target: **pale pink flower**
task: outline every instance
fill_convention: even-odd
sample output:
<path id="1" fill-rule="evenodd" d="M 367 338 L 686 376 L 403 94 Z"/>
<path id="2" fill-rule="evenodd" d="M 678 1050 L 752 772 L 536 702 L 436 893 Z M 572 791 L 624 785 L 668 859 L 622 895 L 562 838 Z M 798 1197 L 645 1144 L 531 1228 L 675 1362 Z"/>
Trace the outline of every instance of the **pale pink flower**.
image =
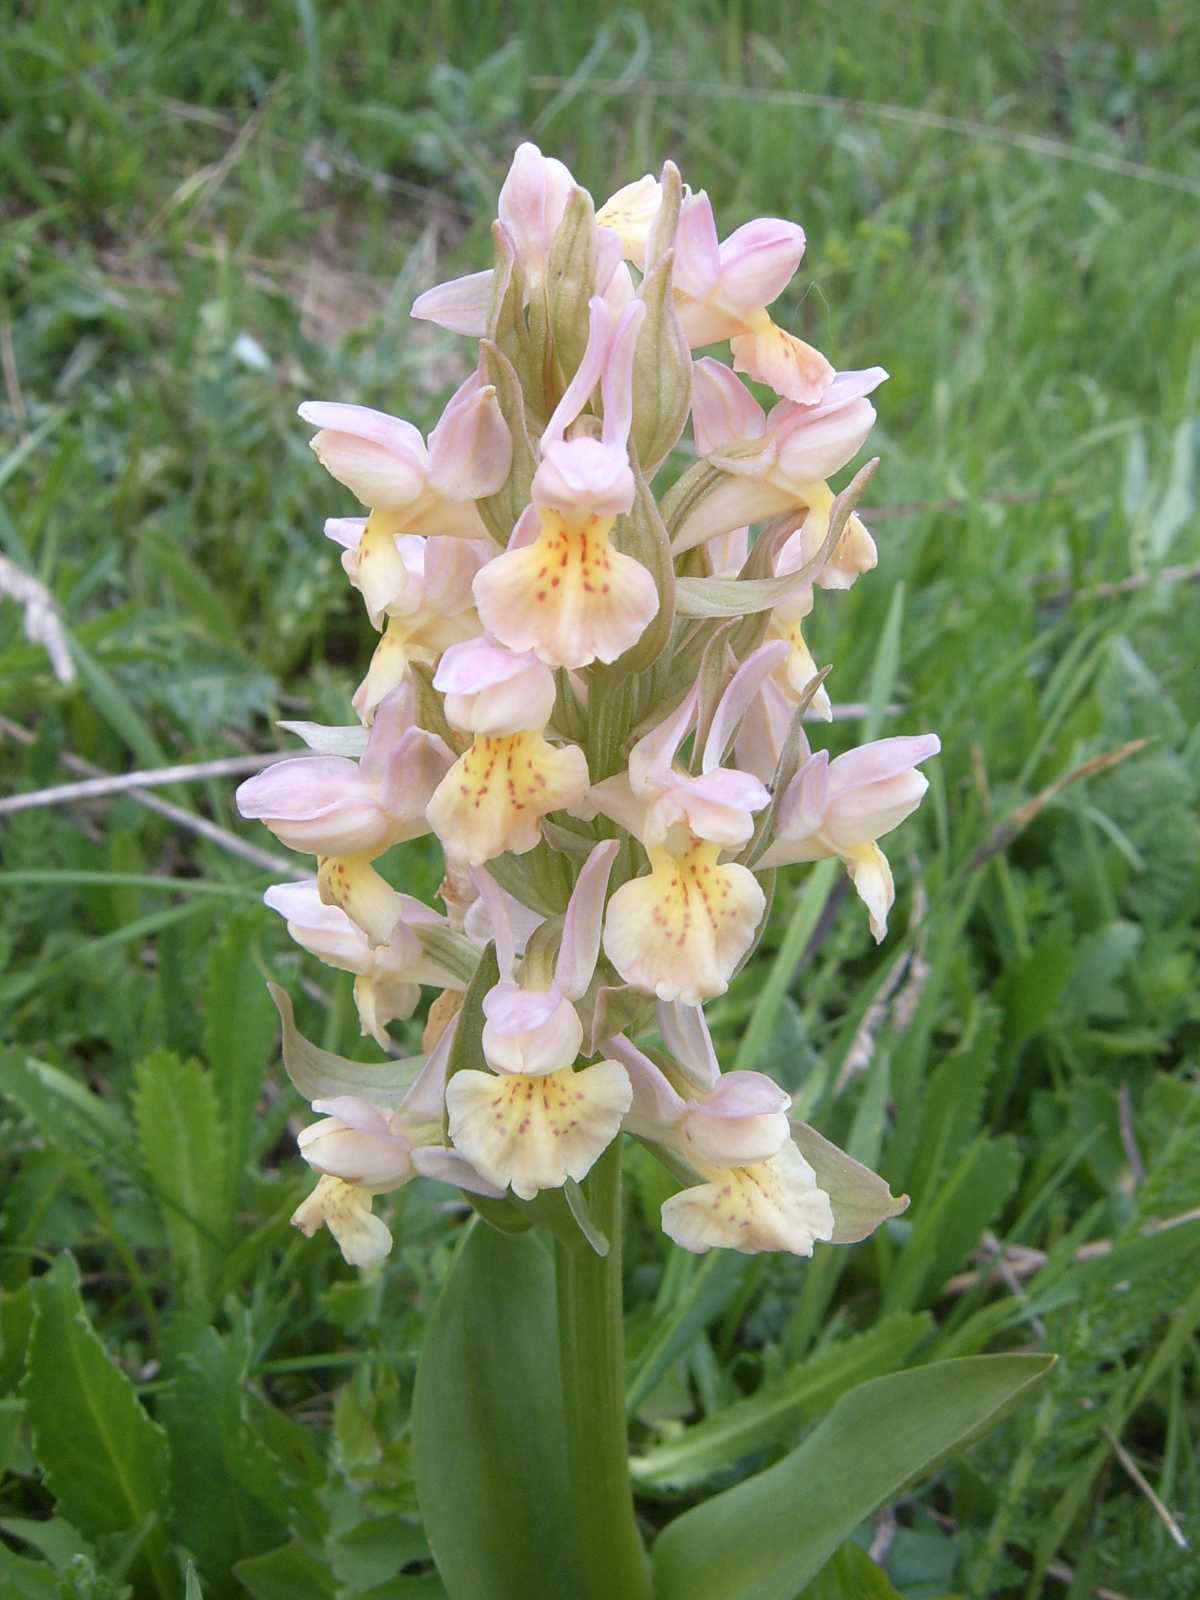
<path id="1" fill-rule="evenodd" d="M 419 1000 L 421 983 L 462 989 L 461 981 L 425 955 L 415 927 L 445 926 L 445 919 L 410 896 L 399 895 L 401 915 L 386 944 L 372 948 L 364 932 L 337 906 L 324 904 L 315 878 L 299 882 L 273 885 L 264 893 L 265 904 L 285 918 L 291 938 L 328 965 L 355 974 L 353 992 L 362 1034 L 371 1036 L 384 1048 L 388 1047 L 387 1023 L 411 1016 Z"/>
<path id="2" fill-rule="evenodd" d="M 369 864 L 394 844 L 423 835 L 431 828 L 425 814 L 430 798 L 454 760 L 444 741 L 418 727 L 414 692 L 407 685 L 389 696 L 380 707 L 359 762 L 337 754 L 284 759 L 243 783 L 235 794 L 241 815 L 263 821 L 288 848 L 318 856 L 318 885 L 324 902 L 342 907 L 374 945 L 386 944 L 403 910 L 399 896 Z"/>
<path id="3" fill-rule="evenodd" d="M 400 535 L 394 540 L 406 573 L 406 586 L 388 607 L 385 631 L 374 651 L 368 671 L 355 692 L 352 703 L 362 722 L 369 726 L 381 701 L 404 682 L 414 661 L 433 667 L 447 648 L 480 633 L 471 584 L 473 578 L 494 551 L 493 545 L 470 539 Z M 347 549 L 342 558 L 357 587 L 357 541 L 353 551 Z"/>
<path id="4" fill-rule="evenodd" d="M 675 244 L 674 286 L 681 325 L 692 349 L 730 338 L 735 368 L 768 385 L 783 397 L 808 405 L 818 402 L 834 377 L 834 369 L 819 351 L 775 325 L 766 309 L 787 287 L 803 256 L 806 238 L 800 226 L 778 219 L 762 218 L 743 225 L 719 245 L 711 203 L 702 191 L 684 199 Z"/>
<path id="5" fill-rule="evenodd" d="M 579 187 L 562 161 L 544 157 L 535 145 L 524 142 L 517 150 L 499 196 L 498 218 L 526 284 L 527 297 L 542 289 L 553 241 L 573 192 Z M 410 315 L 467 337 L 480 338 L 486 333 L 493 286 L 493 273 L 491 269 L 439 284 L 416 297 Z M 595 292 L 605 297 L 615 311 L 634 293 L 627 269 L 622 265 L 622 242 L 610 227 L 595 227 L 596 252 Z"/>
<path id="6" fill-rule="evenodd" d="M 371 513 L 356 544 L 354 580 L 362 592 L 374 627 L 393 606 L 402 606 L 410 578 L 396 543 L 396 534 L 441 535 L 486 539 L 488 533 L 473 502 L 495 492 L 506 482 L 511 464 L 511 438 L 493 387 L 483 385 L 474 373 L 455 392 L 426 443 L 412 424 L 360 405 L 306 401 L 299 409 L 302 418 L 318 429 L 311 446 L 331 475 L 351 490 Z M 330 535 L 344 543 L 347 519 L 340 519 Z"/>
<path id="7" fill-rule="evenodd" d="M 758 865 L 763 868 L 836 857 L 843 861 L 858 893 L 868 909 L 872 934 L 878 942 L 883 938 L 895 893 L 890 868 L 876 841 L 897 826 L 917 808 L 929 784 L 915 768 L 940 750 L 940 740 L 933 734 L 914 737 L 898 737 L 875 741 L 830 760 L 826 751 L 809 755 L 784 793 L 776 813 L 773 840 Z"/>
<path id="8" fill-rule="evenodd" d="M 819 548 L 834 498 L 824 481 L 848 463 L 862 446 L 875 421 L 875 410 L 866 397 L 888 376 L 882 367 L 838 374 L 816 405 L 802 405 L 782 400 L 766 416 L 747 391 L 739 402 L 730 387 L 738 382 L 721 364 L 705 360 L 696 363 L 693 407 L 708 458 L 725 474 L 719 483 L 703 496 L 677 533 L 672 545 L 676 555 L 729 530 L 808 508 L 825 521 L 823 527 L 814 522 L 808 536 Z M 743 428 L 740 437 L 722 436 L 726 426 Z"/>
<path id="9" fill-rule="evenodd" d="M 643 565 L 612 547 L 611 534 L 616 517 L 631 510 L 635 490 L 627 450 L 632 414 L 632 364 L 638 332 L 645 313 L 644 303 L 635 300 L 616 318 L 600 298 L 591 300 L 589 341 L 581 363 L 542 435 L 539 464 L 532 483 L 532 505 L 517 524 L 507 552 L 494 558 L 475 577 L 474 590 L 481 620 L 491 633 L 514 650 L 532 650 L 549 666 L 579 669 L 596 660 L 611 662 L 633 645 L 657 612 L 660 602 L 654 579 Z M 600 437 L 565 437 L 565 432 L 599 384 L 605 414 Z"/>
<path id="10" fill-rule="evenodd" d="M 702 751 L 699 774 L 689 774 L 674 763 L 679 748 L 692 728 L 699 702 L 698 689 L 691 689 L 674 712 L 632 747 L 627 771 L 592 786 L 589 800 L 649 847 L 663 844 L 671 830 L 682 824 L 695 838 L 731 848 L 746 844 L 754 830 L 753 813 L 768 805 L 771 795 L 754 775 L 721 764 L 745 711 L 764 682 L 786 657 L 786 646 L 777 642 L 760 647 L 738 668 L 719 701 Z"/>
<path id="11" fill-rule="evenodd" d="M 627 1131 L 661 1145 L 685 1162 L 704 1182 L 682 1190 L 662 1204 L 663 1230 L 684 1248 L 697 1253 L 719 1246 L 747 1253 L 783 1250 L 808 1257 L 816 1239 L 829 1240 L 836 1230 L 829 1196 L 817 1186 L 816 1175 L 794 1144 L 787 1115 L 791 1097 L 762 1073 L 736 1071 L 703 1078 L 713 1051 L 701 1009 L 692 1008 L 686 1032 L 662 1030 L 681 1070 L 675 1084 L 654 1062 L 622 1036 L 608 1040 L 604 1048 L 626 1067 L 633 1088 L 632 1105 L 624 1123 Z"/>
<path id="12" fill-rule="evenodd" d="M 484 999 L 483 1050 L 492 1071 L 459 1070 L 447 1085 L 446 1100 L 452 1143 L 485 1178 L 527 1200 L 543 1189 L 560 1187 L 569 1177 L 580 1181 L 618 1132 L 632 1096 L 628 1078 L 619 1062 L 607 1059 L 577 1071 L 572 1067 L 583 1041 L 583 1029 L 574 1005 L 590 985 L 598 956 L 604 895 L 618 843 L 606 840 L 592 850 L 572 894 L 552 974 L 530 969 L 528 955 L 519 982 L 515 974 L 515 944 L 497 888 L 486 873 L 478 874 L 479 888 L 491 906 L 500 978 Z"/>
<path id="13" fill-rule="evenodd" d="M 509 850 L 522 854 L 536 847 L 541 837 L 541 819 L 550 812 L 579 805 L 586 793 L 588 780 L 586 758 L 578 746 L 552 747 L 543 732 L 555 704 L 552 672 L 531 653 L 517 654 L 482 637 L 451 648 L 444 654 L 434 681 L 445 693 L 447 719 L 476 734 L 471 747 L 455 761 L 428 802 L 427 817 L 450 859 L 478 866 Z"/>

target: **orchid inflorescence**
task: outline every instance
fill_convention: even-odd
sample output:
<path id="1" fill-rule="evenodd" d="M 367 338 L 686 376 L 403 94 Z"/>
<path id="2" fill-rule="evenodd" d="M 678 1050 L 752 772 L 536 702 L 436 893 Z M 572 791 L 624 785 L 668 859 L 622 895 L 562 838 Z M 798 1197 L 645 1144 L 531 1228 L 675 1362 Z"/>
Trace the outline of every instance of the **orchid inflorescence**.
<path id="1" fill-rule="evenodd" d="M 239 809 L 316 862 L 316 877 L 267 890 L 294 940 L 329 965 L 352 972 L 361 1030 L 388 1048 L 387 1023 L 413 1014 L 423 983 L 437 986 L 420 1058 L 373 1067 L 332 1056 L 303 1040 L 281 991 L 285 1065 L 322 1119 L 300 1134 L 301 1154 L 321 1177 L 292 1220 L 308 1234 L 327 1223 L 349 1262 L 371 1264 L 392 1244 L 370 1201 L 422 1174 L 456 1185 L 485 1209 L 562 1191 L 580 1218 L 580 1180 L 623 1129 L 659 1153 L 682 1186 L 662 1207 L 663 1229 L 684 1249 L 812 1252 L 814 1241 L 859 1239 L 900 1207 L 880 1180 L 788 1115 L 790 1096 L 761 1072 L 720 1070 L 702 1008 L 749 958 L 762 932 L 774 868 L 839 858 L 882 939 L 895 889 L 878 841 L 916 808 L 928 784 L 916 768 L 940 748 L 936 736 L 880 739 L 832 759 L 810 748 L 802 722 L 833 714 L 803 631 L 817 589 L 844 589 L 876 564 L 875 544 L 853 508 L 869 467 L 839 496 L 826 482 L 860 451 L 876 415 L 867 397 L 887 375 L 881 368 L 842 373 L 769 315 L 804 255 L 803 230 L 777 218 L 748 222 L 720 243 L 709 197 L 686 190 L 671 162 L 596 206 L 562 164 L 523 144 L 501 189 L 492 269 L 428 290 L 412 314 L 478 341 L 478 362 L 426 440 L 409 423 L 355 404 L 305 403 L 317 458 L 368 512 L 325 524 L 380 639 L 353 701 L 358 727 L 289 723 L 314 753 L 280 761 L 239 787 Z M 393 845 L 433 832 L 445 853 L 444 916 L 395 889 L 376 865 Z M 651 486 L 691 419 L 695 460 L 657 502 Z M 737 372 L 779 394 L 766 413 Z M 729 340 L 734 365 L 690 353 Z"/>

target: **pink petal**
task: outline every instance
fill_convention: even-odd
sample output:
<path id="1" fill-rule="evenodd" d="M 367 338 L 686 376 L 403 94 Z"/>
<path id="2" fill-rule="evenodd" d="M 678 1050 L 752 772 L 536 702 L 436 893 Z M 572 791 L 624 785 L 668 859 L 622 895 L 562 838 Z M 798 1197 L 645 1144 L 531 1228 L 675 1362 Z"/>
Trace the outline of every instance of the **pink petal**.
<path id="1" fill-rule="evenodd" d="M 538 663 L 531 652 L 515 653 L 481 635 L 451 646 L 443 653 L 433 680 L 434 687 L 444 693 L 462 695 L 475 694 L 516 677 Z"/>
<path id="2" fill-rule="evenodd" d="M 555 233 L 562 219 L 571 192 L 576 186 L 570 172 L 561 161 L 544 157 L 536 145 L 526 142 L 518 147 L 499 195 L 498 215 L 512 235 L 519 254 L 537 260 L 548 254 Z"/>
<path id="3" fill-rule="evenodd" d="M 707 1115 L 724 1118 L 736 1118 L 769 1115 L 787 1111 L 792 1104 L 792 1097 L 770 1078 L 761 1073 L 750 1071 L 731 1071 L 721 1075 L 712 1091 L 706 1098 L 703 1108 Z"/>
<path id="4" fill-rule="evenodd" d="M 573 890 L 565 914 L 562 938 L 555 968 L 555 986 L 569 999 L 577 999 L 585 993 L 591 981 L 599 954 L 605 897 L 612 866 L 619 849 L 618 840 L 608 840 L 596 844 L 589 854 Z"/>
<path id="5" fill-rule="evenodd" d="M 605 1057 L 618 1060 L 626 1069 L 633 1091 L 632 1103 L 624 1123 L 625 1130 L 640 1137 L 661 1140 L 667 1138 L 684 1113 L 687 1104 L 674 1089 L 660 1069 L 641 1051 L 621 1034 L 603 1041 L 600 1048 Z"/>
<path id="6" fill-rule="evenodd" d="M 312 1109 L 323 1115 L 336 1118 L 354 1130 L 368 1135 L 387 1136 L 390 1131 L 388 1119 L 383 1111 L 362 1097 L 349 1095 L 341 1095 L 312 1101 Z"/>
<path id="7" fill-rule="evenodd" d="M 786 641 L 778 640 L 764 644 L 747 657 L 732 677 L 717 706 L 705 745 L 701 768 L 707 773 L 721 764 L 747 709 L 765 681 L 787 657 L 788 647 Z"/>
<path id="8" fill-rule="evenodd" d="M 629 781 L 635 795 L 650 797 L 670 782 L 675 753 L 689 731 L 696 713 L 699 697 L 698 687 L 693 686 L 674 711 L 633 746 L 629 760 Z"/>
<path id="9" fill-rule="evenodd" d="M 833 793 L 840 796 L 853 787 L 885 781 L 902 775 L 939 752 L 942 744 L 936 734 L 902 736 L 873 741 L 835 758 L 830 767 L 830 780 Z"/>
<path id="10" fill-rule="evenodd" d="M 674 288 L 698 301 L 704 301 L 716 286 L 721 266 L 716 226 L 710 200 L 705 191 L 686 197 L 682 205 L 675 239 Z"/>
<path id="11" fill-rule="evenodd" d="M 616 320 L 601 297 L 593 296 L 589 302 L 589 331 L 587 344 L 579 365 L 548 422 L 542 436 L 542 451 L 544 455 L 548 443 L 563 440 L 568 425 L 580 414 L 600 380 L 604 371 L 612 341 Z"/>
<path id="12" fill-rule="evenodd" d="M 347 550 L 356 552 L 367 523 L 367 518 L 351 517 L 325 519 L 323 529 L 324 535 Z"/>
<path id="13" fill-rule="evenodd" d="M 490 270 L 463 276 L 433 287 L 417 297 L 409 314 L 416 319 L 427 320 L 449 331 L 478 339 L 485 333 L 491 298 L 493 274 Z"/>
<path id="14" fill-rule="evenodd" d="M 535 505 L 571 510 L 580 509 L 606 516 L 615 516 L 628 512 L 634 502 L 635 486 L 625 449 L 612 446 L 594 438 L 581 437 L 570 440 L 543 439 L 542 460 L 534 476 L 531 492 Z"/>
<path id="15" fill-rule="evenodd" d="M 750 311 L 768 306 L 784 291 L 799 265 L 805 250 L 805 233 L 798 225 L 775 218 L 762 218 L 745 224 L 728 237 L 719 247 L 721 301 Z"/>
<path id="16" fill-rule="evenodd" d="M 669 1051 L 690 1081 L 698 1087 L 707 1089 L 717 1082 L 720 1070 L 702 1006 L 674 1002 L 668 1003 L 660 1001 L 657 1006 L 657 1017 L 660 1031 Z"/>
<path id="17" fill-rule="evenodd" d="M 547 990 L 527 989 L 510 980 L 502 980 L 488 991 L 482 1002 L 483 1014 L 493 1029 L 504 1035 L 520 1035 L 541 1028 L 552 1018 L 562 1003 L 563 997 L 556 986 Z"/>
<path id="18" fill-rule="evenodd" d="M 646 314 L 646 303 L 636 299 L 621 312 L 612 336 L 601 385 L 603 411 L 602 440 L 605 445 L 625 452 L 632 423 L 633 409 L 632 377 L 635 352 L 639 333 Z"/>
<path id="19" fill-rule="evenodd" d="M 696 449 L 700 455 L 707 456 L 745 439 L 760 437 L 766 428 L 766 416 L 762 408 L 730 368 L 710 357 L 704 357 L 693 364 L 692 418 Z"/>
<path id="20" fill-rule="evenodd" d="M 507 480 L 512 458 L 512 441 L 493 386 L 481 386 L 475 373 L 453 395 L 429 438 L 429 479 L 439 493 L 451 500 L 475 500 L 495 493 Z"/>
<path id="21" fill-rule="evenodd" d="M 315 428 L 332 433 L 343 434 L 375 444 L 408 463 L 414 472 L 423 473 L 426 461 L 426 448 L 420 432 L 410 423 L 369 407 L 348 403 L 308 401 L 297 407 L 301 418 Z"/>

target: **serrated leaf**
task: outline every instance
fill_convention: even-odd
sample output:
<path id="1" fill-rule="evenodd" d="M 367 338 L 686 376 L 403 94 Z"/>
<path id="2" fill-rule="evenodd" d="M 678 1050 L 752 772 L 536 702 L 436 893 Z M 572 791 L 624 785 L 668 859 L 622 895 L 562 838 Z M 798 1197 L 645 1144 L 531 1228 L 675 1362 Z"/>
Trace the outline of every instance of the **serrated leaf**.
<path id="1" fill-rule="evenodd" d="M 755 1394 L 688 1428 L 679 1438 L 669 1439 L 629 1463 L 635 1484 L 649 1488 L 686 1488 L 732 1467 L 747 1456 L 792 1435 L 803 1422 L 812 1421 L 830 1408 L 843 1393 L 899 1364 L 933 1328 L 928 1312 L 887 1317 L 872 1329 L 822 1350 L 816 1357 L 795 1366 L 784 1378 L 768 1383 Z"/>
<path id="2" fill-rule="evenodd" d="M 155 1518 L 136 1567 L 166 1600 L 173 1600 L 178 1582 L 165 1534 L 168 1506 L 169 1461 L 166 1435 L 138 1403 L 128 1378 L 111 1362 L 80 1301 L 78 1272 L 72 1257 L 63 1254 L 37 1283 L 27 1376 L 23 1385 L 37 1458 L 62 1515 L 89 1537 L 123 1532 Z"/>
<path id="3" fill-rule="evenodd" d="M 158 1052 L 139 1063 L 134 1071 L 133 1107 L 143 1165 L 161 1212 L 181 1300 L 195 1307 L 208 1307 L 226 1253 L 231 1213 L 226 1190 L 227 1152 L 212 1079 L 196 1061 L 182 1062 L 169 1052 Z"/>
<path id="4" fill-rule="evenodd" d="M 246 1421 L 242 1392 L 247 1358 L 246 1340 L 235 1336 L 222 1338 L 212 1327 L 201 1328 L 175 1356 L 171 1389 L 161 1404 L 161 1415 L 171 1446 L 172 1488 L 180 1540 L 196 1556 L 206 1577 L 225 1592 L 233 1565 L 238 1559 L 276 1547 L 287 1535 L 287 1505 L 278 1464 Z"/>
<path id="5" fill-rule="evenodd" d="M 254 960 L 258 917 L 245 916 L 231 919 L 210 958 L 205 996 L 204 1046 L 223 1116 L 226 1141 L 224 1187 L 226 1213 L 231 1216 L 236 1208 L 255 1124 L 255 1110 L 274 1047 L 275 1017 Z"/>
<path id="6" fill-rule="evenodd" d="M 427 1328 L 414 1394 L 413 1435 L 417 1490 L 425 1527 L 441 1577 L 454 1600 L 559 1600 L 580 1593 L 569 1490 L 553 1267 L 550 1256 L 534 1233 L 511 1237 L 475 1222 L 461 1245 Z"/>
<path id="7" fill-rule="evenodd" d="M 774 1466 L 680 1516 L 660 1536 L 653 1551 L 656 1600 L 792 1600 L 863 1520 L 912 1481 L 973 1442 L 1018 1404 L 1054 1363 L 1050 1356 L 999 1355 L 944 1362 L 868 1382 L 843 1396 L 800 1446 Z"/>

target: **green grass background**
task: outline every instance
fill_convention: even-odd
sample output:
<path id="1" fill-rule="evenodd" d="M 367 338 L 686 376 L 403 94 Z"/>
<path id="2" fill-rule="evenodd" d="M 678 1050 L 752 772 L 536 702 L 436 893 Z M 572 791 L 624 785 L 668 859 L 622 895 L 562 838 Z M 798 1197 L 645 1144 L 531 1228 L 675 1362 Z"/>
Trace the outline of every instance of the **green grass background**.
<path id="1" fill-rule="evenodd" d="M 656 1209 L 654 1173 L 634 1164 L 628 1297 L 637 1475 L 648 1527 L 783 1450 L 850 1382 L 902 1364 L 990 1349 L 1049 1348 L 1062 1358 L 1043 1399 L 867 1529 L 900 1595 L 1195 1597 L 1200 1223 L 1197 954 L 1200 359 L 1200 27 L 1187 0 L 1028 2 L 578 5 L 32 1 L 11 7 L 0 40 L 0 552 L 51 588 L 70 632 L 79 679 L 58 686 L 11 603 L 0 602 L 0 755 L 7 792 L 65 781 L 68 753 L 110 771 L 275 747 L 279 715 L 341 722 L 371 644 L 320 521 L 350 507 L 312 460 L 294 407 L 307 396 L 374 403 L 428 427 L 465 369 L 465 344 L 407 318 L 417 291 L 485 261 L 487 221 L 515 142 L 532 136 L 600 197 L 670 155 L 716 202 L 723 231 L 757 214 L 800 219 L 810 246 L 781 317 L 845 367 L 885 364 L 872 498 L 881 567 L 846 596 L 819 597 L 810 638 L 837 700 L 868 702 L 866 718 L 832 730 L 835 749 L 882 731 L 941 733 L 928 804 L 892 841 L 900 895 L 891 940 L 876 951 L 853 907 L 798 874 L 777 897 L 760 957 L 711 1012 L 724 1057 L 777 1072 L 813 1120 L 914 1195 L 912 1210 L 870 1244 L 813 1261 L 684 1258 L 641 1220 Z M 275 1067 L 264 974 L 288 984 L 310 1035 L 364 1056 L 344 982 L 297 953 L 257 900 L 268 876 L 126 798 L 2 819 L 3 1253 L 0 1257 L 0 1576 L 21 1596 L 182 1593 L 172 1543 L 194 1556 L 205 1596 L 438 1596 L 413 1499 L 406 1426 L 415 1354 L 459 1219 L 421 1185 L 390 1204 L 399 1249 L 385 1273 L 364 1281 L 285 1222 L 307 1182 L 287 1131 L 300 1106 Z M 124 1378 L 91 1420 L 56 1429 L 54 1397 L 95 1357 L 63 1249 L 75 1253 L 87 1316 Z M 232 814 L 230 781 L 164 790 L 165 799 L 268 846 Z M 438 876 L 430 850 L 411 849 L 408 885 L 430 899 Z M 960 1278 L 1001 1247 L 1019 1247 L 1007 1277 Z M 750 1408 L 730 1445 L 707 1421 L 736 1403 Z M 1145 740 L 1106 770 L 1085 765 Z"/>

